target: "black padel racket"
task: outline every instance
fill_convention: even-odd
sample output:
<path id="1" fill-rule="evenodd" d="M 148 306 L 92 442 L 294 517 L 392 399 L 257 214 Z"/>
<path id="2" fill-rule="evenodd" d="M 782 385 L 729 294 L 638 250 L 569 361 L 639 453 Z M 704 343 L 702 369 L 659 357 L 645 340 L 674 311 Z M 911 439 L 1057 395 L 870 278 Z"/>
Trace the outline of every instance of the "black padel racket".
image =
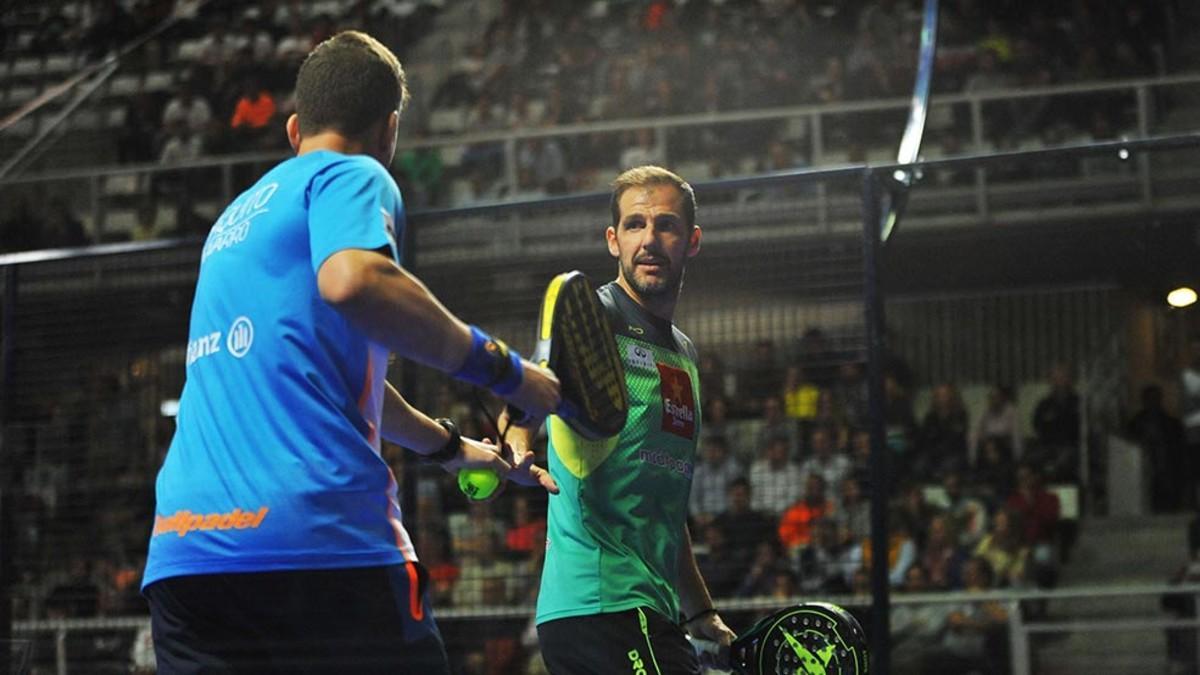
<path id="1" fill-rule="evenodd" d="M 625 425 L 629 407 L 622 363 L 608 316 L 587 276 L 578 270 L 557 275 L 550 283 L 544 295 L 538 322 L 537 341 L 532 360 L 554 372 L 561 383 L 562 403 L 556 413 L 575 433 L 589 440 L 600 440 L 617 435 Z M 525 416 L 510 408 L 510 415 L 518 421 Z"/>
<path id="2" fill-rule="evenodd" d="M 865 634 L 859 622 L 843 608 L 827 603 L 813 602 L 788 607 L 763 618 L 737 638 L 728 650 L 717 650 L 714 643 L 704 640 L 692 640 L 697 649 L 709 653 L 716 666 L 730 670 L 739 675 L 863 675 L 868 672 L 868 646 Z"/>

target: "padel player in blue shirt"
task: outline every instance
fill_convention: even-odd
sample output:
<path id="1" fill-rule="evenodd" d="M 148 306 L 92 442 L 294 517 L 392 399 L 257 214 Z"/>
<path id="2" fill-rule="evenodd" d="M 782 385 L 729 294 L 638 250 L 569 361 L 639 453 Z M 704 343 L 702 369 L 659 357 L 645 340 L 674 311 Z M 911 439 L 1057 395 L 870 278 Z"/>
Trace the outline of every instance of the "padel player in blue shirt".
<path id="1" fill-rule="evenodd" d="M 425 598 L 425 576 L 401 521 L 396 480 L 380 455 L 381 437 L 433 458 L 451 470 L 471 466 L 491 468 L 514 481 L 554 489 L 553 481 L 524 455 L 509 463 L 489 445 L 460 438 L 452 422 L 432 419 L 409 405 L 384 379 L 392 351 L 489 389 L 537 417 L 556 407 L 560 393 L 553 375 L 529 363 L 477 328 L 459 321 L 397 263 L 405 218 L 399 189 L 386 170 L 396 146 L 398 118 L 408 93 L 402 68 L 388 48 L 361 32 L 343 32 L 317 46 L 299 69 L 295 93 L 297 112 L 287 121 L 287 134 L 297 156 L 279 164 L 230 204 L 212 228 L 203 249 L 187 344 L 187 375 L 175 435 L 157 480 L 157 506 L 142 589 L 149 600 L 159 673 L 448 673 L 445 651 Z"/>

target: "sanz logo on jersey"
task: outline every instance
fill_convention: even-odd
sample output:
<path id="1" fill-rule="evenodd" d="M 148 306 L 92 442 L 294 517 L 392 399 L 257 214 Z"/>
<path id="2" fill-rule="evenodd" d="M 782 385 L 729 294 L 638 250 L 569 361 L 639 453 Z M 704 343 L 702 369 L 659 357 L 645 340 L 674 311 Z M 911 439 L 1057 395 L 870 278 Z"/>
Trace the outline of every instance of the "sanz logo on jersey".
<path id="1" fill-rule="evenodd" d="M 662 398 L 662 430 L 691 440 L 695 437 L 696 405 L 690 376 L 686 371 L 663 364 L 656 364 L 660 375 L 660 386 Z"/>
<path id="2" fill-rule="evenodd" d="M 656 365 L 652 353 L 646 347 L 636 344 L 628 344 L 626 350 L 626 363 L 631 367 L 642 368 L 651 370 L 655 369 Z"/>
<path id="3" fill-rule="evenodd" d="M 239 316 L 234 321 L 229 330 L 226 342 L 227 349 L 231 355 L 237 358 L 243 358 L 249 350 L 253 342 L 254 334 L 253 324 L 246 316 Z"/>

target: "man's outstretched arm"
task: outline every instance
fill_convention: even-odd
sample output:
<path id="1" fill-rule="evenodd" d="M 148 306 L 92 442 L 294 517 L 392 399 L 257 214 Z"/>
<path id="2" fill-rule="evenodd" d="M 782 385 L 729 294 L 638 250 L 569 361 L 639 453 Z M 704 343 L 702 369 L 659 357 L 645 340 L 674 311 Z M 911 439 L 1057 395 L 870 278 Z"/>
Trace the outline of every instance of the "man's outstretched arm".
<path id="1" fill-rule="evenodd" d="M 524 360 L 519 361 L 519 371 L 504 379 L 491 383 L 486 368 L 491 357 L 484 347 L 481 332 L 469 326 L 449 312 L 417 278 L 380 253 L 363 249 L 345 249 L 335 253 L 323 262 L 318 270 L 317 283 L 321 297 L 373 340 L 402 356 L 491 389 L 538 420 L 556 408 L 560 394 L 557 380 L 552 373 Z"/>

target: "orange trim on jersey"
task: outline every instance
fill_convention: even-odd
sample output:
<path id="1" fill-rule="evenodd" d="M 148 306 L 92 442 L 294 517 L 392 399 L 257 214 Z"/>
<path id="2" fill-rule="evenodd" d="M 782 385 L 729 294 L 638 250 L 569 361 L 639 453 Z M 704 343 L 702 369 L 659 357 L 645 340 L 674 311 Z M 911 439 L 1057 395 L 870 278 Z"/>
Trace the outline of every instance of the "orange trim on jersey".
<path id="1" fill-rule="evenodd" d="M 375 446 L 378 440 L 378 430 L 374 422 L 368 417 L 366 408 L 369 403 L 373 387 L 374 369 L 372 353 L 370 347 L 368 347 L 367 354 L 367 359 L 364 385 L 358 400 L 358 409 L 363 416 L 369 429 L 368 442 Z"/>
<path id="2" fill-rule="evenodd" d="M 409 561 L 404 564 L 409 578 L 410 612 L 414 620 L 419 621 L 423 620 L 423 605 L 421 598 L 419 583 L 419 575 L 416 566 L 416 562 Z"/>

